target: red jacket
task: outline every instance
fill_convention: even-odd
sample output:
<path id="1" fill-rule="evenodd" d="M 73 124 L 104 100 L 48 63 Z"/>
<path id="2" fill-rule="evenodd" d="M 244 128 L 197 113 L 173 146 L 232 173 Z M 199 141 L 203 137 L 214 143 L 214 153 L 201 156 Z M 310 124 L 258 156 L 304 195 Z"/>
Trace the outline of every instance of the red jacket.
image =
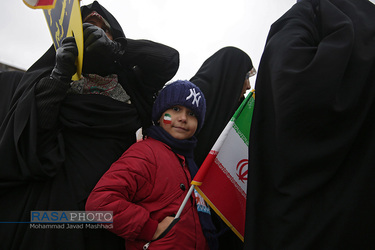
<path id="1" fill-rule="evenodd" d="M 148 138 L 133 145 L 115 162 L 99 181 L 88 198 L 86 205 L 86 211 L 113 211 L 113 228 L 109 230 L 126 239 L 126 250 L 141 249 L 154 236 L 158 223 L 168 216 L 176 214 L 190 186 L 191 177 L 183 156 L 176 154 L 165 144 L 152 138 Z M 197 211 L 195 199 L 191 197 L 180 216 L 180 220 L 165 237 L 150 244 L 148 249 L 209 249 L 202 231 Z"/>

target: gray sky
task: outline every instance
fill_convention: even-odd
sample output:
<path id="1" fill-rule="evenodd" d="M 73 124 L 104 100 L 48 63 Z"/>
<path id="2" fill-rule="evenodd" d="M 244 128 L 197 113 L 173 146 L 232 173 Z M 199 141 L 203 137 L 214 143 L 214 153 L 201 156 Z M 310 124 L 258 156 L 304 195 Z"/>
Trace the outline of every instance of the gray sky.
<path id="1" fill-rule="evenodd" d="M 99 2 L 113 14 L 119 22 L 128 38 L 137 39 L 147 39 L 166 44 L 180 51 L 180 67 L 174 79 L 189 79 L 194 75 L 205 59 L 224 46 L 235 46 L 245 51 L 252 59 L 254 65 L 257 69 L 271 23 L 275 21 L 295 4 L 296 0 L 192 0 L 188 1 L 172 0 L 100 0 Z M 1 0 L 0 7 L 2 11 L 0 18 L 2 39 L 0 39 L 0 62 L 24 69 L 30 67 L 53 43 L 42 10 L 29 9 L 21 0 Z M 91 4 L 92 0 L 82 0 L 81 5 Z"/>

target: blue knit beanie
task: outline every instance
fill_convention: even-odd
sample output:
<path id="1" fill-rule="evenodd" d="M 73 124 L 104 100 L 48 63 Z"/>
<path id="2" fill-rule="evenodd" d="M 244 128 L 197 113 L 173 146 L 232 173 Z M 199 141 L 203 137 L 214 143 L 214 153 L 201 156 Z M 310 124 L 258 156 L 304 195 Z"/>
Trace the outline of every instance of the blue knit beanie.
<path id="1" fill-rule="evenodd" d="M 160 92 L 153 105 L 152 118 L 155 124 L 160 118 L 163 112 L 172 107 L 178 105 L 180 105 L 190 109 L 196 116 L 198 123 L 196 133 L 202 128 L 204 121 L 206 109 L 206 103 L 204 95 L 202 91 L 195 85 L 191 82 L 186 80 L 178 80 L 165 86 Z"/>

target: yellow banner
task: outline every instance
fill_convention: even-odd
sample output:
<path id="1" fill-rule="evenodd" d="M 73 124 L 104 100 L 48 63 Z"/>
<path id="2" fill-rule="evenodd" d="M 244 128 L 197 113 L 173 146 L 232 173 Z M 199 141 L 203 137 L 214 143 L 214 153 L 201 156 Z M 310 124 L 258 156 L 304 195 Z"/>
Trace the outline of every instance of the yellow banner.
<path id="1" fill-rule="evenodd" d="M 78 57 L 76 62 L 77 68 L 77 72 L 72 79 L 76 80 L 80 79 L 82 69 L 84 45 L 83 40 L 83 33 L 81 13 L 79 4 L 79 0 L 56 0 L 54 8 L 50 9 L 45 9 L 43 10 L 50 32 L 55 48 L 56 50 L 61 44 L 62 40 L 66 37 L 74 36 L 77 44 L 78 50 Z"/>

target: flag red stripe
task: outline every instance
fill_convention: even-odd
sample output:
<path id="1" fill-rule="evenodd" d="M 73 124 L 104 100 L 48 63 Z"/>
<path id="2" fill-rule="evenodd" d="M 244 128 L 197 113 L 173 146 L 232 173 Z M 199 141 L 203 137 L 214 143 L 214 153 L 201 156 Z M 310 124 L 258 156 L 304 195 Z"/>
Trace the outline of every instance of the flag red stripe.
<path id="1" fill-rule="evenodd" d="M 233 184 L 231 180 L 228 177 L 220 168 L 214 161 L 206 175 L 211 178 L 205 178 L 203 184 L 199 188 L 215 207 L 218 212 L 222 214 L 224 221 L 226 220 L 240 233 L 243 238 L 244 234 L 245 221 L 246 203 L 246 199 Z"/>
<path id="2" fill-rule="evenodd" d="M 39 0 L 37 4 L 35 5 L 38 6 L 53 5 L 54 1 L 55 0 Z"/>
<path id="3" fill-rule="evenodd" d="M 195 176 L 191 184 L 198 186 L 200 186 L 207 175 L 206 174 L 210 168 L 212 163 L 213 163 L 218 153 L 217 151 L 211 150 L 209 154 L 207 156 L 200 168 L 198 172 Z"/>

